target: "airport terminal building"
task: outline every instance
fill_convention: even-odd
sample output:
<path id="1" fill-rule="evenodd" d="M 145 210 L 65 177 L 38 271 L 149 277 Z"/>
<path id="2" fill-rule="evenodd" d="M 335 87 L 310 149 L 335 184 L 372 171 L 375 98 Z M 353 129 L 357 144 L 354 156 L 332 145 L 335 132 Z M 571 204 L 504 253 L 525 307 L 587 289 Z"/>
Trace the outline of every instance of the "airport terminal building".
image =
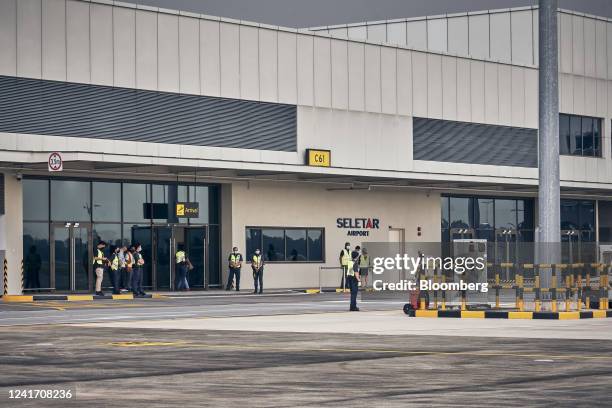
<path id="1" fill-rule="evenodd" d="M 104 0 L 0 0 L 0 247 L 6 261 L 9 295 L 25 291 L 91 292 L 93 287 L 92 256 L 96 242 L 141 243 L 146 260 L 145 285 L 149 290 L 173 290 L 174 250 L 183 243 L 194 265 L 189 281 L 194 288 L 220 288 L 227 277 L 227 255 L 234 245 L 247 257 L 260 247 L 266 260 L 265 288 L 319 287 L 319 267 L 335 267 L 344 242 L 436 242 L 449 240 L 460 228 L 472 236 L 494 240 L 499 229 L 512 229 L 514 239 L 530 243 L 537 233 L 538 8 L 507 9 L 299 30 Z M 612 19 L 558 10 L 562 231 L 573 230 L 576 241 L 612 243 Z M 252 288 L 249 266 L 243 268 L 243 289 Z M 322 285 L 336 285 L 340 275 L 330 271 Z"/>

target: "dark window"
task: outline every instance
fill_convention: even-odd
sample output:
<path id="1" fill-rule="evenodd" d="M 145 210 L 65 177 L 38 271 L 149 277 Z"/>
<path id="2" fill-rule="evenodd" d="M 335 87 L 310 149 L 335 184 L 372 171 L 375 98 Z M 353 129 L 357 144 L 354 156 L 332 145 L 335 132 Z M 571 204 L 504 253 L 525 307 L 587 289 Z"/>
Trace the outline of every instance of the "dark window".
<path id="1" fill-rule="evenodd" d="M 593 156 L 597 157 L 601 157 L 602 156 L 601 151 L 601 123 L 602 121 L 598 119 L 594 119 L 593 122 Z"/>
<path id="2" fill-rule="evenodd" d="M 570 148 L 571 144 L 570 137 L 570 116 L 561 114 L 559 116 L 559 136 L 560 134 L 559 142 L 560 154 L 565 155 L 569 155 L 571 151 Z"/>
<path id="3" fill-rule="evenodd" d="M 286 241 L 286 260 L 293 262 L 302 262 L 307 261 L 307 253 L 306 230 L 302 229 L 288 229 L 285 231 Z"/>
<path id="4" fill-rule="evenodd" d="M 517 228 L 516 219 L 516 200 L 511 200 L 495 199 L 495 224 L 496 228 L 506 228 L 515 229 Z"/>
<path id="5" fill-rule="evenodd" d="M 571 144 L 570 150 L 572 155 L 582 155 L 582 132 L 581 117 L 577 116 L 571 116 L 570 119 Z"/>
<path id="6" fill-rule="evenodd" d="M 309 229 L 307 233 L 308 237 L 308 260 L 312 262 L 323 262 L 323 231 L 319 229 Z"/>
<path id="7" fill-rule="evenodd" d="M 24 220 L 48 221 L 49 217 L 49 180 L 39 180 L 25 179 L 22 181 L 23 187 L 23 216 Z"/>
<path id="8" fill-rule="evenodd" d="M 441 228 L 445 229 L 449 228 L 449 198 L 447 197 L 441 197 Z"/>
<path id="9" fill-rule="evenodd" d="M 573 155 L 589 157 L 601 157 L 601 118 L 563 114 L 559 114 L 559 132 L 560 154 L 565 155 Z"/>
<path id="10" fill-rule="evenodd" d="M 150 199 L 150 192 L 148 184 L 123 183 L 123 209 L 124 221 L 133 222 L 137 223 L 147 221 L 144 216 L 145 208 L 145 204 L 149 203 Z"/>
<path id="11" fill-rule="evenodd" d="M 578 202 L 574 200 L 561 200 L 560 208 L 561 228 L 563 230 L 570 230 L 579 228 L 579 219 Z"/>
<path id="12" fill-rule="evenodd" d="M 92 185 L 93 209 L 93 221 L 121 222 L 121 183 L 93 182 Z"/>
<path id="13" fill-rule="evenodd" d="M 199 224 L 204 224 L 209 223 L 209 187 L 205 186 L 189 186 L 189 202 L 199 202 L 199 217 L 190 219 L 190 223 Z"/>
<path id="14" fill-rule="evenodd" d="M 582 150 L 584 156 L 593 156 L 593 118 L 582 117 Z"/>
<path id="15" fill-rule="evenodd" d="M 276 261 L 285 261 L 285 254 L 284 229 L 264 229 L 262 234 L 263 236 L 263 252 L 266 260 L 273 262 Z"/>
<path id="16" fill-rule="evenodd" d="M 471 202 L 472 198 L 452 197 L 450 199 L 450 228 L 467 228 L 472 226 L 472 221 L 471 210 L 470 212 L 472 206 Z"/>
<path id="17" fill-rule="evenodd" d="M 90 185 L 90 182 L 58 180 L 51 180 L 51 217 L 52 221 L 91 221 Z"/>
<path id="18" fill-rule="evenodd" d="M 262 245 L 262 234 L 261 229 L 257 228 L 246 228 L 246 252 L 244 255 L 247 259 L 251 259 L 252 256 L 256 249 L 261 249 Z"/>
<path id="19" fill-rule="evenodd" d="M 50 288 L 50 272 L 49 253 L 50 249 L 49 234 L 49 224 L 45 222 L 41 223 L 23 222 L 23 229 L 24 285 L 25 289 L 42 288 Z"/>

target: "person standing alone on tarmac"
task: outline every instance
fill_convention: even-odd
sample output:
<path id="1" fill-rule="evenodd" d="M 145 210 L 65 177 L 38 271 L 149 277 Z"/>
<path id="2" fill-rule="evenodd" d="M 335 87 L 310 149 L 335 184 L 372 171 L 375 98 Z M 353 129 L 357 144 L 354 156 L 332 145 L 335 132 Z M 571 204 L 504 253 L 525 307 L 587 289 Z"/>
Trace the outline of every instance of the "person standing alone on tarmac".
<path id="1" fill-rule="evenodd" d="M 134 297 L 145 296 L 142 286 L 143 278 L 143 269 L 145 262 L 144 258 L 141 252 L 142 248 L 140 244 L 135 245 L 134 259 L 134 263 L 132 275 L 132 290 Z"/>
<path id="2" fill-rule="evenodd" d="M 345 288 L 347 287 L 345 282 L 347 274 L 349 268 L 349 264 L 351 260 L 350 243 L 346 241 L 344 249 L 341 250 L 339 258 L 340 263 L 342 271 L 341 281 L 340 284 L 340 288 Z"/>
<path id="3" fill-rule="evenodd" d="M 189 261 L 185 252 L 183 244 L 179 244 L 178 249 L 175 256 L 176 260 L 176 289 L 189 291 L 189 286 L 187 277 Z"/>
<path id="4" fill-rule="evenodd" d="M 231 289 L 235 275 L 236 281 L 235 285 L 236 291 L 240 291 L 240 273 L 242 265 L 243 259 L 242 255 L 238 252 L 238 248 L 234 247 L 228 258 L 229 266 L 229 273 L 226 291 L 228 291 Z"/>
<path id="5" fill-rule="evenodd" d="M 351 255 L 347 270 L 346 283 L 350 290 L 350 311 L 359 311 L 359 308 L 357 306 L 357 299 L 359 280 L 360 278 L 359 273 L 359 269 L 360 247 L 356 246 L 354 251 L 351 252 Z"/>
<path id="6" fill-rule="evenodd" d="M 252 260 L 251 266 L 253 271 L 254 287 L 254 293 L 258 293 L 258 286 L 259 288 L 259 294 L 262 294 L 263 290 L 263 282 L 264 262 L 263 257 L 259 249 L 256 249 L 254 254 Z"/>
<path id="7" fill-rule="evenodd" d="M 97 245 L 94 254 L 93 262 L 94 266 L 95 278 L 96 276 L 95 285 L 95 295 L 100 296 L 104 296 L 104 293 L 102 291 L 102 283 L 104 272 L 104 268 L 108 261 L 104 253 L 107 244 L 103 241 L 99 241 Z"/>

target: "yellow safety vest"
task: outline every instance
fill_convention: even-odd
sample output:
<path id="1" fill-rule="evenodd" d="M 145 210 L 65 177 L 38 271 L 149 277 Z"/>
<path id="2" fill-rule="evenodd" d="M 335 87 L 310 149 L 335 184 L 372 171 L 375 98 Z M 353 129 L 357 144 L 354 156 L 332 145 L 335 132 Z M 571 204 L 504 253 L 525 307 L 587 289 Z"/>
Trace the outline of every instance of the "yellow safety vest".
<path id="1" fill-rule="evenodd" d="M 186 258 L 186 255 L 184 251 L 177 251 L 176 256 L 176 263 L 179 264 L 185 262 Z"/>
<path id="2" fill-rule="evenodd" d="M 368 255 L 361 255 L 360 258 L 360 267 L 365 268 L 369 266 L 369 259 Z"/>
<path id="3" fill-rule="evenodd" d="M 240 254 L 236 254 L 232 253 L 230 256 L 230 266 L 234 267 L 239 267 L 239 265 L 238 265 L 241 261 L 241 259 Z M 233 265 L 235 266 L 232 266 Z"/>
<path id="4" fill-rule="evenodd" d="M 103 263 L 102 259 L 94 259 L 93 262 L 94 265 L 103 265 Z M 103 258 L 104 256 L 103 252 L 99 249 L 97 249 L 97 253 L 96 258 Z"/>
<path id="5" fill-rule="evenodd" d="M 114 270 L 114 271 L 119 269 L 119 259 L 118 255 L 115 255 L 112 260 L 111 265 L 111 269 Z"/>
<path id="6" fill-rule="evenodd" d="M 260 255 L 253 255 L 252 264 L 257 270 L 261 265 L 262 256 Z"/>
<path id="7" fill-rule="evenodd" d="M 350 251 L 343 249 L 342 252 L 341 262 L 342 266 L 349 266 L 350 263 L 352 267 L 352 260 L 350 255 Z"/>

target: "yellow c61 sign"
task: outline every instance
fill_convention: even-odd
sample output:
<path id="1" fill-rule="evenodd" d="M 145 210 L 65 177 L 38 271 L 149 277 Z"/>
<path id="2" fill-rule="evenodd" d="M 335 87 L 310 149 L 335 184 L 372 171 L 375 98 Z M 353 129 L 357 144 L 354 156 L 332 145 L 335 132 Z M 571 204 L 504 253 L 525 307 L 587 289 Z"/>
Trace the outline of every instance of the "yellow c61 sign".
<path id="1" fill-rule="evenodd" d="M 331 167 L 331 150 L 325 150 L 307 149 L 307 165 L 311 166 L 326 167 Z"/>

